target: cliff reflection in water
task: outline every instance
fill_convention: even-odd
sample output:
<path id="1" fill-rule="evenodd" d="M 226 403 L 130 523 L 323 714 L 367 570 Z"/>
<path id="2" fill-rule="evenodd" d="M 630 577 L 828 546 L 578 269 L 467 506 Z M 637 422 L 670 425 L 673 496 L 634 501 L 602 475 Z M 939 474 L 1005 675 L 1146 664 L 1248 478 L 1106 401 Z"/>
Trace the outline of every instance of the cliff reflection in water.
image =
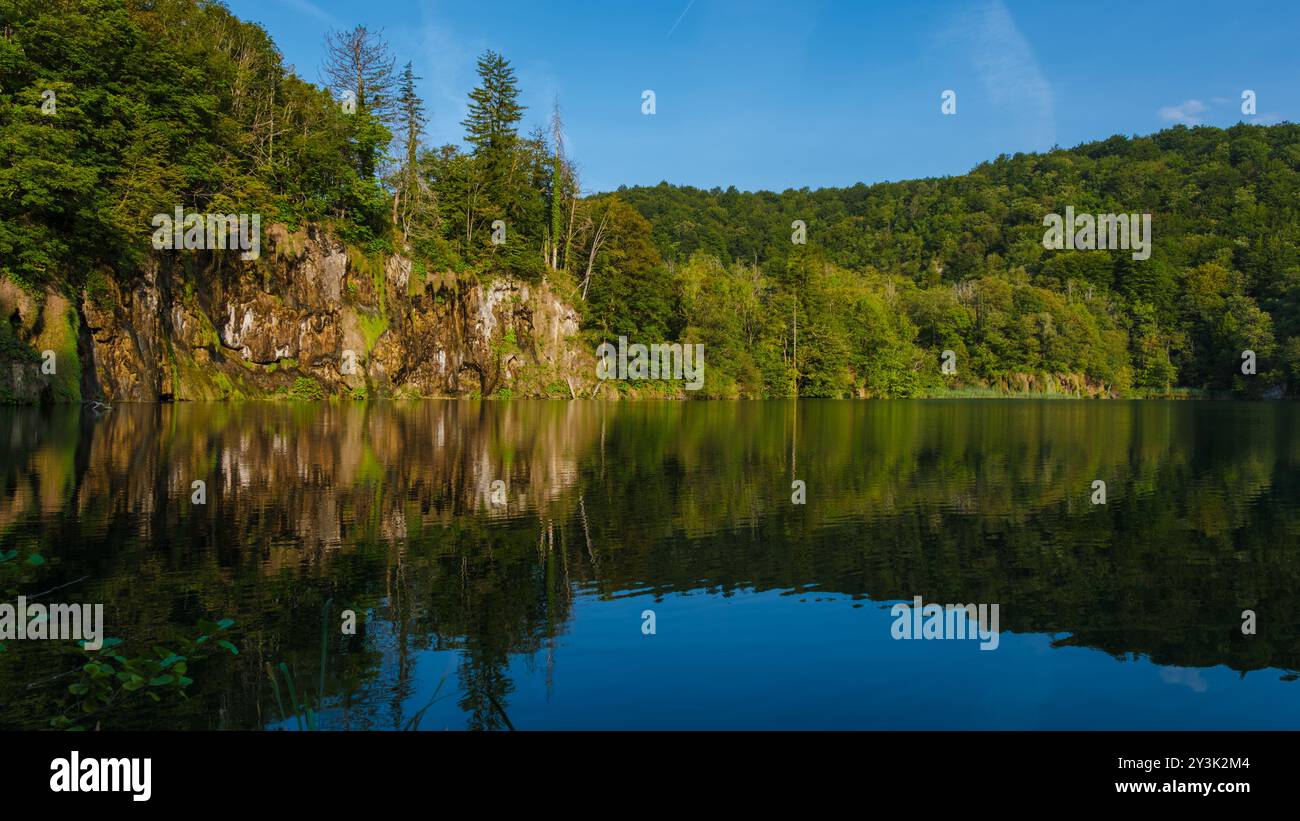
<path id="1" fill-rule="evenodd" d="M 186 702 L 107 715 L 102 726 L 246 728 L 278 724 L 266 666 L 286 662 L 301 683 L 318 680 L 323 607 L 328 599 L 327 727 L 402 728 L 430 683 L 416 669 L 423 654 L 446 651 L 453 664 L 446 686 L 468 727 L 500 727 L 512 701 L 512 660 L 534 656 L 547 666 L 584 600 L 773 590 L 889 601 L 1000 602 L 1003 632 L 1053 634 L 1057 645 L 1077 645 L 1180 667 L 1300 668 L 1300 415 L 1293 404 L 1005 401 L 914 402 L 481 402 L 123 405 L 100 417 L 74 409 L 0 409 L 1 529 L 5 546 L 42 554 L 45 564 L 11 566 L 0 582 L 8 597 L 59 588 L 60 601 L 104 601 L 109 633 L 141 647 L 204 618 L 237 618 L 239 656 L 206 661 Z M 59 646 L 27 642 L 0 653 L 0 727 L 43 727 L 64 694 L 57 676 L 77 658 Z M 356 636 L 339 636 L 338 613 L 348 607 L 359 613 Z M 1259 613 L 1257 636 L 1240 633 L 1244 609 Z M 1107 483 L 1107 505 L 1088 502 L 1096 478 Z M 807 505 L 791 504 L 791 481 L 807 483 Z M 206 481 L 206 505 L 191 504 L 194 481 Z M 547 669 L 549 687 L 566 687 L 565 669 Z M 643 639 L 635 624 L 608 641 Z M 492 504 L 496 480 L 504 482 L 506 504 Z M 714 651 L 725 671 L 729 647 Z"/>

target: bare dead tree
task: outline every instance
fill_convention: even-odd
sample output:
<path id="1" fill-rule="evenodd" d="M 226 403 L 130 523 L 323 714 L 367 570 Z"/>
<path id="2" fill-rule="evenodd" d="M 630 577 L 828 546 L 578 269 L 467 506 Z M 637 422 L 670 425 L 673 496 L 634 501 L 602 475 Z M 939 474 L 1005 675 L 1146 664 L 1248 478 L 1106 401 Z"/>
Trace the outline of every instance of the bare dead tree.
<path id="1" fill-rule="evenodd" d="M 550 270 L 558 270 L 560 263 L 560 237 L 563 227 L 563 220 L 566 168 L 563 148 L 564 144 L 563 123 L 558 98 L 553 101 L 553 107 L 550 124 L 551 137 L 554 148 L 550 217 L 547 246 L 545 253 Z"/>
<path id="2" fill-rule="evenodd" d="M 609 207 L 605 208 L 599 224 L 595 229 L 589 251 L 585 274 L 582 284 L 582 297 L 585 301 L 592 274 L 596 257 L 601 246 L 607 238 L 607 231 L 609 212 Z"/>
<path id="3" fill-rule="evenodd" d="M 580 194 L 580 186 L 578 169 L 576 163 L 570 160 L 566 164 L 566 173 L 568 184 L 568 214 L 562 255 L 558 268 L 568 270 L 570 257 L 575 248 L 576 237 L 579 230 L 578 215 L 578 209 Z"/>
<path id="4" fill-rule="evenodd" d="M 359 25 L 348 31 L 329 31 L 326 36 L 326 55 L 323 69 L 329 87 L 338 94 L 352 93 L 357 109 L 366 111 L 382 121 L 390 121 L 395 113 L 395 95 L 396 83 L 394 73 L 395 59 L 391 54 L 387 43 L 379 33 L 372 32 L 363 25 Z"/>

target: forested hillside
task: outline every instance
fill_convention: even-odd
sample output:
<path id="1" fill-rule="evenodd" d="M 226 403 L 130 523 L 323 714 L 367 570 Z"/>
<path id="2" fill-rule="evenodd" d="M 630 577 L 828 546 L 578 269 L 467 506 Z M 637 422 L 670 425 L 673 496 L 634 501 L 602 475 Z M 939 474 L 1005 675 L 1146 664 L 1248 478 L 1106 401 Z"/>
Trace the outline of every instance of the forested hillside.
<path id="1" fill-rule="evenodd" d="M 285 68 L 274 44 L 260 27 L 237 20 L 219 3 L 196 0 L 17 0 L 0 8 L 0 115 L 4 273 L 34 285 L 60 277 L 79 286 L 86 267 L 104 263 L 123 273 L 148 250 L 149 218 L 176 205 L 219 212 L 258 211 L 266 223 L 327 222 L 343 239 L 378 252 L 410 246 L 440 266 L 512 269 L 540 275 L 552 220 L 567 223 L 572 204 L 563 162 L 540 128 L 526 138 L 517 132 L 522 115 L 513 70 L 501 56 L 489 52 L 478 61 L 482 84 L 472 92 L 464 147 L 425 147 L 422 136 L 426 118 L 411 64 L 401 67 L 380 34 L 363 28 L 331 34 L 322 45 L 322 71 L 332 80 L 331 89 L 319 89 Z M 487 227 L 497 218 L 508 222 L 510 241 L 494 246 Z"/>
<path id="2" fill-rule="evenodd" d="M 1082 374 L 1116 391 L 1163 391 L 1175 386 L 1259 394 L 1300 380 L 1300 128 L 1287 124 L 1269 127 L 1240 125 L 1230 129 L 1176 127 L 1147 137 L 1115 138 L 1049 153 L 998 157 L 963 176 L 831 189 L 751 193 L 670 186 L 623 188 L 617 193 L 651 223 L 655 247 L 672 270 L 679 303 L 673 326 L 708 343 L 711 369 L 729 366 L 742 386 L 772 388 L 796 377 L 803 395 L 839 395 L 861 387 L 875 395 L 906 395 L 938 385 L 940 351 L 955 351 L 958 365 L 953 384 L 1016 385 L 1015 375 Z M 1082 214 L 1151 212 L 1154 242 L 1150 259 L 1136 261 L 1127 251 L 1051 251 L 1043 249 L 1044 217 L 1069 206 Z M 1242 350 L 1257 352 L 1258 375 L 1241 374 Z M 797 377 L 789 376 L 795 318 L 800 326 Z M 791 242 L 793 220 L 807 223 L 807 245 Z"/>
<path id="3" fill-rule="evenodd" d="M 526 339 L 568 325 L 566 304 L 577 287 L 564 272 L 559 234 L 567 251 L 592 232 L 589 213 L 555 139 L 540 128 L 522 136 L 518 88 L 509 61 L 488 51 L 478 60 L 479 84 L 471 91 L 464 146 L 428 147 L 416 70 L 366 27 L 330 32 L 322 43 L 320 72 L 330 88 L 316 87 L 285 66 L 275 45 L 259 26 L 238 20 L 220 3 L 197 0 L 18 0 L 0 5 L 0 304 L 10 322 L 0 323 L 0 356 L 32 372 L 0 387 L 0 400 L 30 401 L 32 380 L 45 380 L 44 396 L 58 400 L 106 395 L 137 399 L 401 394 L 572 393 L 556 368 L 581 371 L 555 339 Z M 160 251 L 151 246 L 156 215 L 258 214 L 267 251 L 251 261 L 223 250 Z M 43 348 L 58 353 L 58 373 L 38 375 L 33 370 Z M 519 385 L 521 361 L 554 359 Z M 558 111 L 542 113 L 556 138 L 563 132 Z"/>
<path id="4" fill-rule="evenodd" d="M 499 279 L 544 288 L 576 310 L 586 348 L 625 335 L 635 342 L 701 342 L 707 362 L 704 397 L 904 397 L 956 391 L 1039 392 L 1112 396 L 1162 394 L 1174 389 L 1258 396 L 1300 391 L 1300 213 L 1300 129 L 1293 125 L 1171 129 L 1148 137 L 1116 138 L 1046 154 L 1000 157 L 960 177 L 776 193 L 661 186 L 584 194 L 575 161 L 565 153 L 563 110 L 527 111 L 510 61 L 490 51 L 480 57 L 459 145 L 429 146 L 418 70 L 365 27 L 329 34 L 321 48 L 322 89 L 288 69 L 265 31 L 204 0 L 11 0 L 0 7 L 0 280 L 45 305 L 68 303 L 67 330 L 51 337 L 50 322 L 31 311 L 0 325 L 0 356 L 31 362 L 45 344 L 85 358 L 109 331 L 81 331 L 96 312 L 127 326 L 126 296 L 144 281 L 170 309 L 151 344 L 171 371 L 239 359 L 259 379 L 272 369 L 318 384 L 304 394 L 364 393 L 402 381 L 368 366 L 387 349 L 395 363 L 429 358 L 411 353 L 429 322 L 443 323 L 471 309 L 438 308 Z M 151 217 L 177 209 L 222 214 L 255 213 L 281 237 L 316 232 L 347 248 L 339 302 L 350 312 L 329 327 L 332 343 L 265 338 L 263 356 L 221 328 L 222 316 L 248 313 L 253 329 L 318 320 L 328 305 L 299 316 L 276 282 L 297 288 L 276 254 L 249 261 L 211 249 L 171 255 L 158 280 Z M 1153 254 L 1142 261 L 1123 251 L 1054 251 L 1043 248 L 1044 217 L 1071 206 L 1079 213 L 1152 213 Z M 497 362 L 473 362 L 475 391 L 508 388 L 516 337 L 483 337 Z M 364 386 L 341 379 L 340 351 L 351 326 L 364 338 Z M 411 390 L 465 390 L 453 377 L 410 381 Z M 680 395 L 679 385 L 619 385 L 622 393 Z M 213 329 L 188 338 L 177 356 L 183 315 Z M 1258 357 L 1257 374 L 1241 373 L 1243 350 Z M 944 350 L 955 354 L 955 374 L 939 372 Z M 807 244 L 791 241 L 794 221 L 806 224 Z M 222 291 L 205 287 L 221 275 L 240 281 Z M 401 285 L 380 275 L 398 257 Z M 193 394 L 254 395 L 236 387 Z"/>

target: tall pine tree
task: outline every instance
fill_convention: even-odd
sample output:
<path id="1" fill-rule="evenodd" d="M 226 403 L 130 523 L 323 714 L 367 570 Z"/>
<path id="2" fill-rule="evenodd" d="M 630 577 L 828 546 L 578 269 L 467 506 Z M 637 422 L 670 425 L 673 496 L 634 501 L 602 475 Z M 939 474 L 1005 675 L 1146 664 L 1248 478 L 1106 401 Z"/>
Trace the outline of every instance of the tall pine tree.
<path id="1" fill-rule="evenodd" d="M 481 192 L 470 216 L 471 227 L 480 217 L 486 221 L 503 219 L 514 228 L 507 227 L 507 245 L 521 226 L 524 214 L 524 200 L 528 195 L 527 164 L 516 129 L 525 108 L 517 102 L 519 90 L 515 74 L 508 61 L 499 54 L 489 50 L 477 60 L 480 84 L 471 91 L 467 117 L 462 123 L 467 130 L 466 139 L 473 147 L 471 169 L 472 185 Z"/>
<path id="2" fill-rule="evenodd" d="M 516 77 L 510 64 L 498 53 L 488 50 L 477 60 L 477 71 L 480 77 L 480 84 L 470 92 L 470 102 L 468 114 L 462 124 L 467 130 L 467 141 L 474 146 L 474 154 L 483 155 L 499 154 L 513 148 L 517 139 L 517 125 L 525 108 L 517 102 L 519 91 Z"/>

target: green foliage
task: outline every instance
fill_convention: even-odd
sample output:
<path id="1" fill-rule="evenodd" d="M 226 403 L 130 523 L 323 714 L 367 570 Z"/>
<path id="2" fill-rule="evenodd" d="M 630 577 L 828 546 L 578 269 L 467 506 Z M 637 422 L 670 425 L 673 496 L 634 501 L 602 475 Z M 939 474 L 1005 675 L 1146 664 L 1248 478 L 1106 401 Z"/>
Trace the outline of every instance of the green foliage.
<path id="1" fill-rule="evenodd" d="M 88 722 L 100 720 L 104 714 L 121 709 L 130 709 L 130 704 L 143 696 L 158 704 L 169 698 L 187 698 L 187 689 L 194 681 L 189 675 L 190 668 L 205 660 L 214 645 L 234 656 L 238 654 L 238 648 L 227 639 L 218 637 L 235 625 L 234 619 L 223 619 L 216 623 L 200 621 L 195 637 L 180 636 L 170 646 L 154 645 L 152 652 L 126 656 L 121 638 L 105 638 L 99 650 L 88 650 L 82 641 L 80 675 L 66 688 L 68 697 L 56 716 L 50 719 L 49 727 L 65 730 L 83 730 Z"/>
<path id="2" fill-rule="evenodd" d="M 38 352 L 20 338 L 9 322 L 0 322 L 0 358 L 8 362 L 39 362 L 41 358 Z"/>
<path id="3" fill-rule="evenodd" d="M 790 377 L 802 395 L 914 395 L 939 388 L 936 361 L 944 349 L 957 353 L 958 370 L 948 387 L 1007 385 L 1027 377 L 1064 376 L 1092 392 L 1164 392 L 1177 385 L 1200 390 L 1258 394 L 1273 386 L 1300 392 L 1294 373 L 1300 326 L 1300 125 L 1241 126 L 1228 129 L 1176 127 L 1147 137 L 1117 137 L 1051 153 L 1002 156 L 962 176 L 830 189 L 747 193 L 673 186 L 620 188 L 617 195 L 647 218 L 658 253 L 677 271 L 676 327 L 710 342 L 709 380 L 744 353 L 754 360 L 765 395 L 784 395 Z M 1043 249 L 1043 217 L 1069 205 L 1079 213 L 1152 213 L 1154 242 L 1150 260 L 1134 260 L 1127 251 L 1052 251 Z M 725 315 L 729 297 L 708 295 L 734 288 L 732 265 L 756 267 L 763 282 L 759 304 L 776 324 L 735 351 L 736 318 Z M 621 285 L 613 312 L 606 306 L 593 317 L 600 328 L 636 328 L 634 296 Z M 1258 376 L 1241 377 L 1241 351 L 1257 353 Z M 798 218 L 808 225 L 807 246 L 790 242 L 791 223 Z M 795 315 L 799 322 L 799 362 L 792 368 Z M 700 294 L 723 310 L 701 315 Z M 772 361 L 772 351 L 784 351 L 783 362 Z"/>
<path id="4" fill-rule="evenodd" d="M 283 66 L 278 50 L 259 26 L 237 20 L 221 4 L 171 0 L 144 4 L 115 0 L 57 3 L 17 0 L 0 6 L 0 24 L 13 33 L 0 41 L 0 189 L 11 193 L 0 200 L 0 271 L 32 285 L 66 282 L 80 288 L 87 273 L 105 266 L 130 273 L 148 251 L 152 215 L 182 205 L 189 209 L 263 214 L 263 222 L 341 219 L 354 235 L 370 238 L 384 231 L 387 197 L 377 180 L 359 175 L 349 161 L 358 143 L 376 151 L 387 144 L 387 130 L 364 116 L 347 117 L 327 93 L 299 79 Z M 42 113 L 44 91 L 55 91 L 55 113 Z M 92 284 L 92 297 L 103 292 Z"/>
<path id="5" fill-rule="evenodd" d="M 358 106 L 347 112 L 330 93 L 295 76 L 260 26 L 238 20 L 223 5 L 195 0 L 47 2 L 11 0 L 0 12 L 0 151 L 0 273 L 32 292 L 85 293 L 102 310 L 114 307 L 112 276 L 125 287 L 148 252 L 152 215 L 174 209 L 261 213 L 264 222 L 323 223 L 350 247 L 358 271 L 372 274 L 378 301 L 359 315 L 368 351 L 389 326 L 381 256 L 397 247 L 416 258 L 408 298 L 503 274 L 571 288 L 590 339 L 704 344 L 708 364 L 704 396 L 917 396 L 942 391 L 1050 384 L 1089 394 L 1163 393 L 1175 388 L 1254 395 L 1280 389 L 1300 391 L 1300 125 L 1175 128 L 1145 137 L 1114 137 L 1065 150 L 999 157 L 957 177 L 773 193 L 671 186 L 628 188 L 579 200 L 575 167 L 564 158 L 558 104 L 550 132 L 519 133 L 525 110 L 510 61 L 491 50 L 480 56 L 464 122 L 466 146 L 421 147 L 425 116 L 411 63 L 396 77 L 386 43 L 361 26 L 327 38 L 327 74 L 336 91 L 354 90 Z M 1043 248 L 1043 218 L 1070 205 L 1079 213 L 1153 213 L 1153 254 L 1145 261 L 1118 251 L 1052 251 Z M 80 398 L 76 315 L 57 341 L 60 369 L 49 390 L 56 401 Z M 0 352 L 9 362 L 30 359 L 32 341 L 0 328 Z M 393 172 L 381 177 L 392 126 L 401 134 Z M 305 377 L 284 393 L 314 399 L 321 387 Z M 957 354 L 957 374 L 940 375 L 937 362 L 945 350 Z M 1257 376 L 1239 372 L 1244 349 L 1258 356 Z M 791 243 L 792 221 L 807 223 L 808 244 Z M 366 285 L 348 278 L 348 297 L 361 297 Z M 55 113 L 41 110 L 47 90 L 55 92 Z M 492 241 L 497 220 L 505 224 L 505 242 Z"/>
<path id="6" fill-rule="evenodd" d="M 477 69 L 481 82 L 470 94 L 468 113 L 462 124 L 466 129 L 468 142 L 480 153 L 509 150 L 517 137 L 516 128 L 525 107 L 517 103 L 519 91 L 513 68 L 500 54 L 488 50 L 478 58 Z"/>
<path id="7" fill-rule="evenodd" d="M 471 91 L 465 126 L 469 153 L 452 144 L 420 154 L 418 172 L 436 205 L 429 215 L 437 230 L 419 239 L 413 246 L 436 267 L 460 271 L 468 267 L 490 274 L 509 274 L 530 280 L 542 279 L 547 270 L 544 248 L 553 217 L 550 191 L 557 159 L 538 130 L 522 138 L 517 131 L 524 109 L 517 101 L 520 92 L 512 67 L 501 55 L 488 51 L 478 59 L 479 84 Z M 505 243 L 492 242 L 493 223 L 499 219 L 506 225 Z"/>
<path id="8" fill-rule="evenodd" d="M 320 401 L 326 398 L 325 391 L 316 379 L 306 376 L 298 376 L 291 387 L 286 387 L 281 390 L 281 395 L 285 398 L 297 401 Z"/>
<path id="9" fill-rule="evenodd" d="M 88 298 L 98 307 L 102 310 L 112 310 L 115 306 L 115 298 L 112 286 L 105 272 L 101 269 L 97 269 L 90 272 L 87 276 L 85 286 Z"/>
<path id="10" fill-rule="evenodd" d="M 362 311 L 358 315 L 358 320 L 366 345 L 365 349 L 367 354 L 372 351 L 378 339 L 388 328 L 389 323 L 387 317 L 381 314 L 376 314 Z"/>
<path id="11" fill-rule="evenodd" d="M 501 338 L 492 344 L 493 353 L 498 357 L 509 356 L 507 355 L 518 353 L 520 349 L 517 340 L 516 333 L 514 328 L 507 328 Z"/>

